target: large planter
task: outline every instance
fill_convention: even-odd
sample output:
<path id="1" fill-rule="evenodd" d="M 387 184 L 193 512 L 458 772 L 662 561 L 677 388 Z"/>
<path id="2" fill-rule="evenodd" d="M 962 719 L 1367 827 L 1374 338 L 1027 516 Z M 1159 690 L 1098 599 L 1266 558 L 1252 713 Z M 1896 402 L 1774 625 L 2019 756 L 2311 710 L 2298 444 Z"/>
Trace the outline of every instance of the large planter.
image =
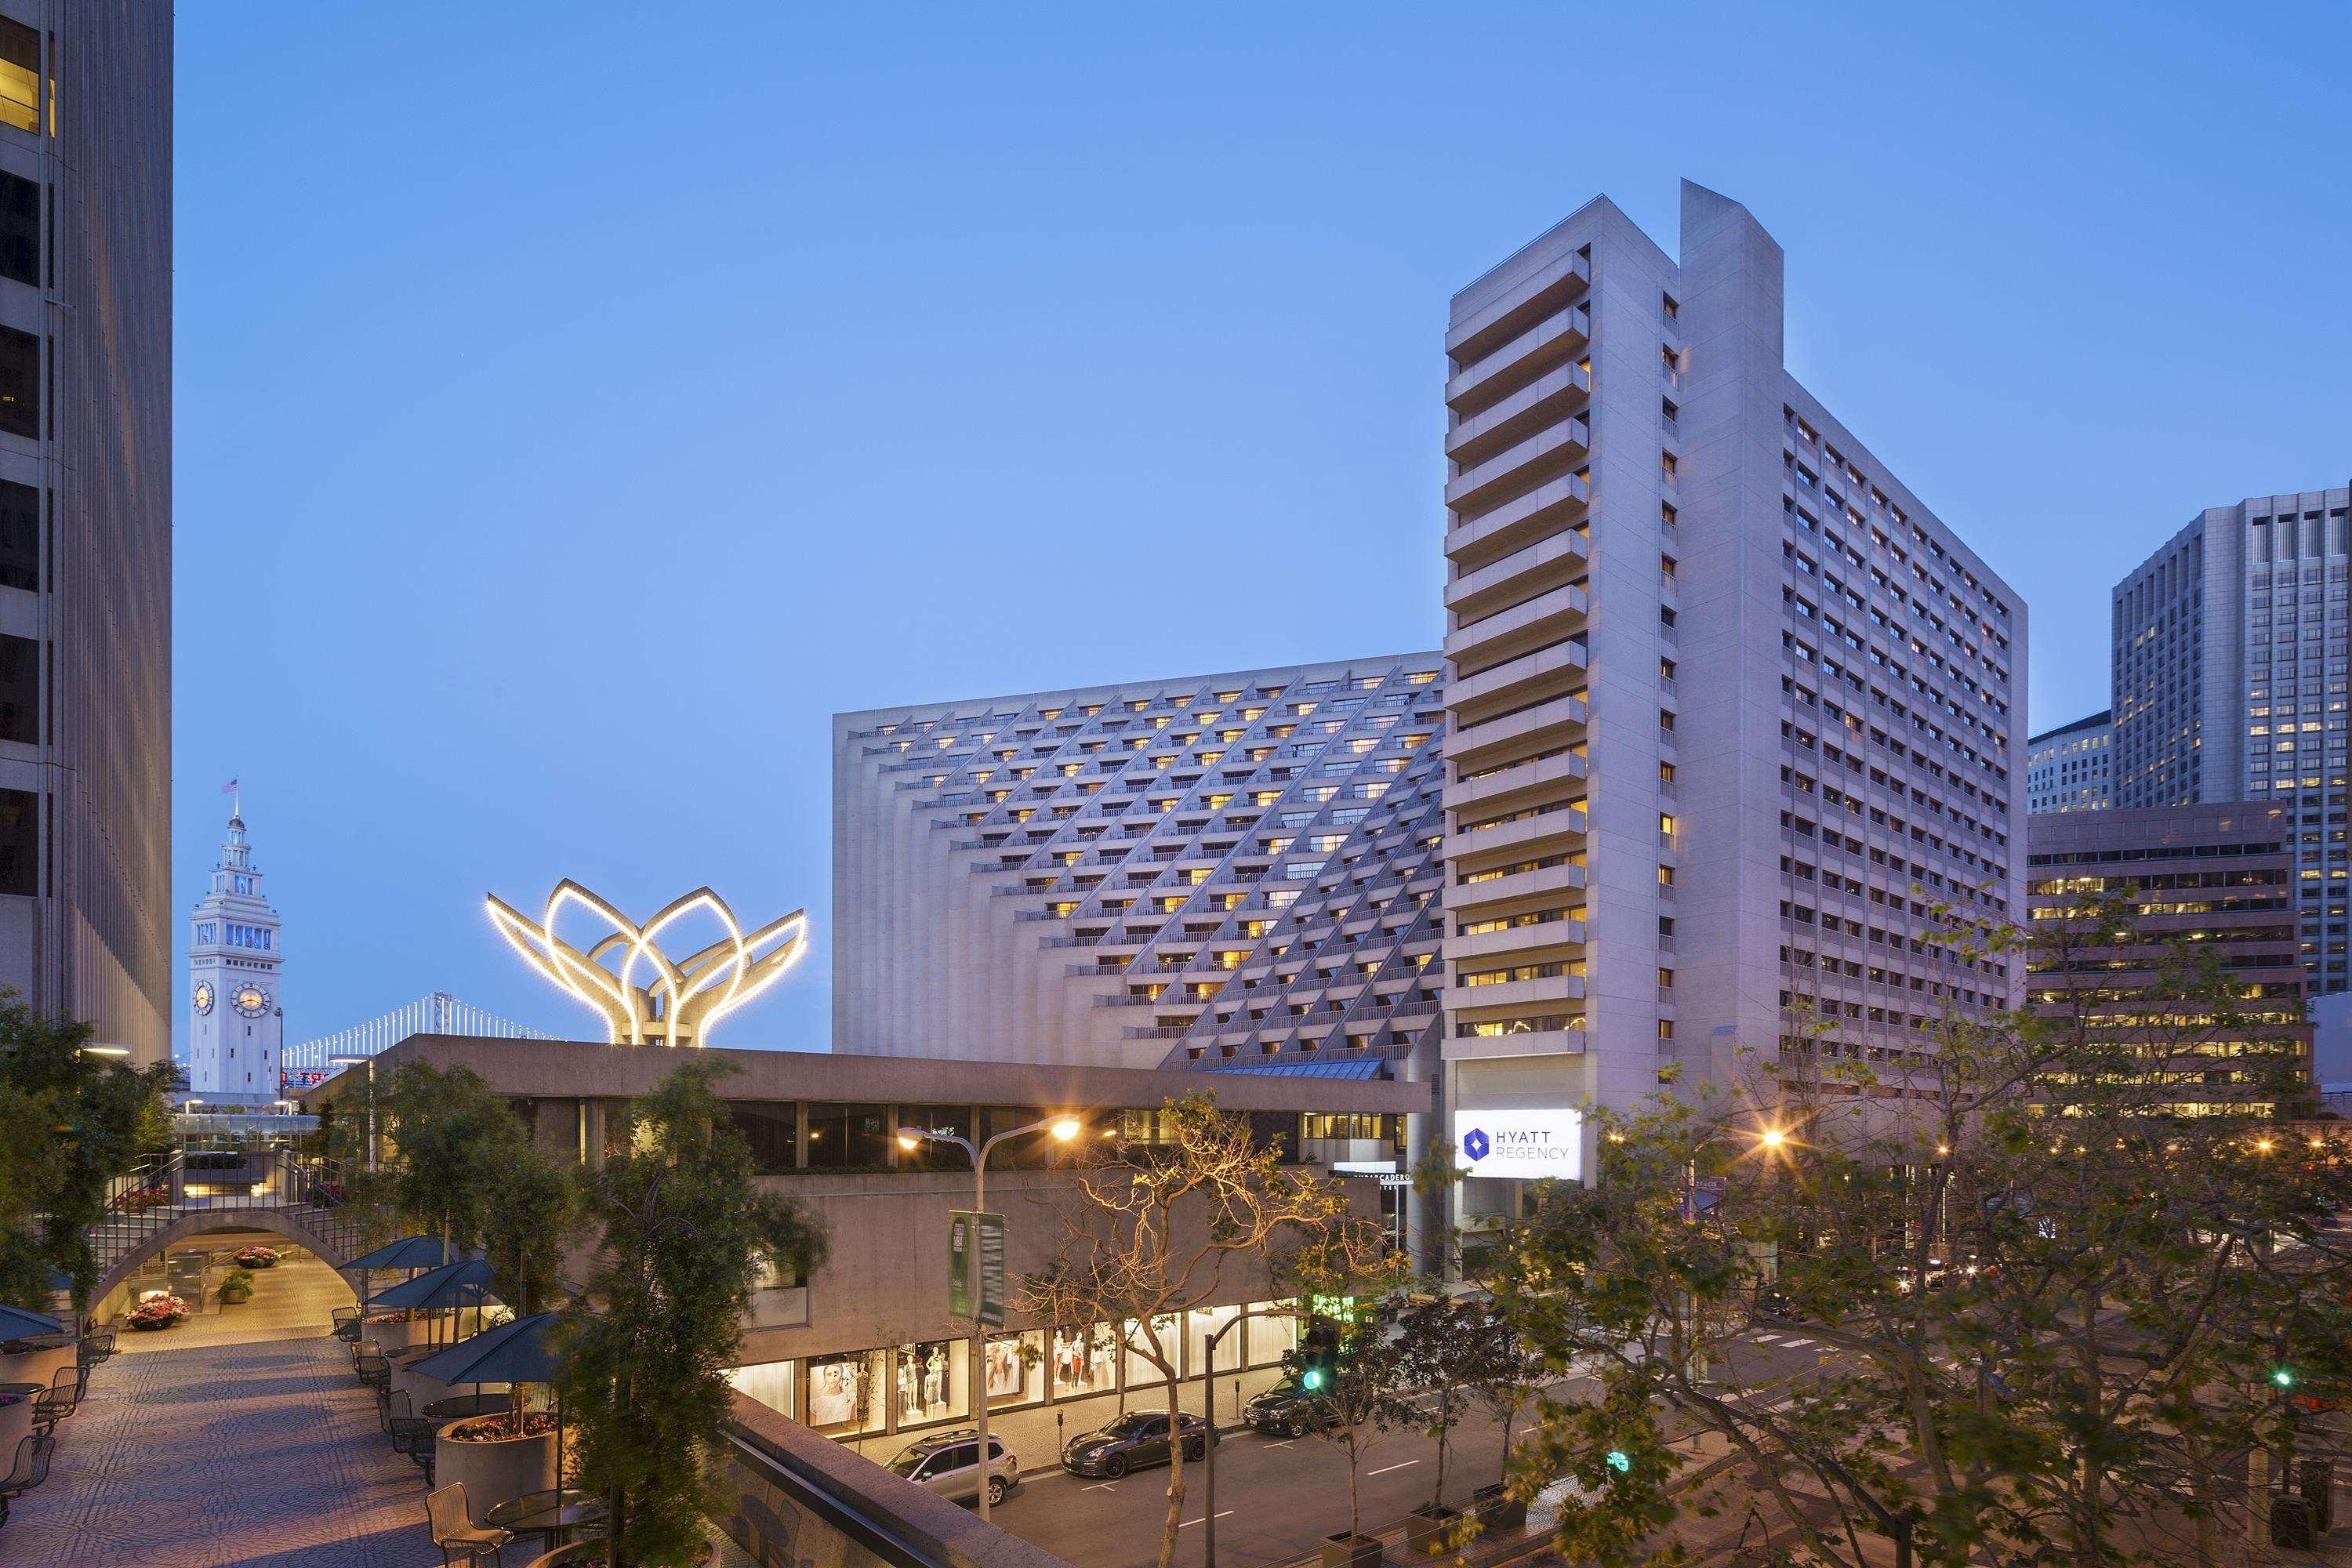
<path id="1" fill-rule="evenodd" d="M 1450 1548 L 1453 1533 L 1462 1516 L 1460 1511 L 1450 1508 L 1424 1505 L 1411 1511 L 1406 1520 L 1407 1550 L 1411 1553 L 1433 1556 L 1444 1554 Z"/>
<path id="2" fill-rule="evenodd" d="M 435 1487 L 464 1482 L 472 1524 L 484 1525 L 486 1512 L 493 1506 L 533 1492 L 552 1489 L 556 1485 L 556 1434 L 554 1430 L 516 1437 L 499 1437 L 486 1441 L 456 1441 L 447 1435 L 451 1427 L 471 1424 L 459 1421 L 442 1427 L 436 1439 Z"/>
<path id="3" fill-rule="evenodd" d="M 389 1355 L 414 1343 L 424 1342 L 431 1326 L 427 1321 L 404 1318 L 388 1322 L 364 1322 L 362 1331 L 362 1342 L 378 1354 Z"/>
<path id="4" fill-rule="evenodd" d="M 28 1347 L 17 1353 L 0 1355 L 0 1383 L 14 1382 L 36 1383 L 46 1388 L 53 1386 L 58 1370 L 74 1368 L 77 1361 L 77 1342 L 71 1335 L 51 1335 L 17 1342 Z"/>
<path id="5" fill-rule="evenodd" d="M 556 1548 L 530 1561 L 525 1568 L 574 1568 L 578 1564 L 595 1559 L 604 1547 L 602 1539 L 590 1539 Z M 705 1565 L 717 1563 L 719 1549 L 714 1542 L 704 1560 Z"/>
<path id="6" fill-rule="evenodd" d="M 35 1407 L 35 1395 L 26 1394 L 13 1404 L 0 1406 L 0 1466 L 12 1465 L 18 1447 L 23 1437 L 31 1432 Z"/>
<path id="7" fill-rule="evenodd" d="M 1502 1482 L 1477 1488 L 1474 1492 L 1472 1511 L 1484 1530 L 1490 1532 L 1525 1530 L 1528 1507 L 1526 1502 L 1510 1496 Z"/>
<path id="8" fill-rule="evenodd" d="M 1324 1537 L 1319 1550 L 1322 1568 L 1380 1568 L 1382 1556 L 1382 1544 L 1377 1538 L 1342 1531 Z"/>
<path id="9" fill-rule="evenodd" d="M 416 1363 L 432 1356 L 446 1346 L 414 1345 L 390 1352 L 387 1358 L 391 1370 L 390 1392 L 407 1394 L 412 1413 L 421 1416 L 426 1405 L 448 1396 L 451 1391 L 449 1385 L 439 1380 L 420 1375 L 413 1370 Z"/>

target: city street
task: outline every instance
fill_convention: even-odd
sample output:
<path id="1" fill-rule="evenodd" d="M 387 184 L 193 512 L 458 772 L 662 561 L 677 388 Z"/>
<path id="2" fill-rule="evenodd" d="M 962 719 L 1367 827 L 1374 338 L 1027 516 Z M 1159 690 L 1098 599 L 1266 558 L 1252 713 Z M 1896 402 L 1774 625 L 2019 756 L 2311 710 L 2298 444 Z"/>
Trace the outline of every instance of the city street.
<path id="1" fill-rule="evenodd" d="M 1309 1553 L 1347 1522 L 1347 1465 L 1343 1449 L 1312 1437 L 1281 1442 L 1244 1430 L 1227 1432 L 1218 1450 L 1217 1541 L 1220 1560 L 1240 1564 L 1278 1563 Z M 1138 1568 L 1155 1562 L 1165 1513 L 1166 1469 L 1138 1472 L 1115 1482 L 1088 1481 L 1054 1468 L 1029 1471 L 1019 1492 L 993 1511 L 994 1523 L 1068 1561 L 1097 1568 Z M 1361 1525 L 1369 1531 L 1390 1525 L 1429 1499 L 1434 1479 L 1436 1445 L 1421 1436 L 1400 1433 L 1380 1438 L 1365 1453 L 1359 1475 Z M 1459 1507 L 1475 1488 L 1496 1479 L 1500 1430 L 1475 1413 L 1455 1428 L 1449 1443 L 1446 1501 Z M 1819 1363 L 1820 1347 L 1801 1328 L 1765 1329 L 1746 1339 L 1735 1370 L 1742 1383 L 1783 1378 Z M 1202 1466 L 1186 1466 L 1185 1552 L 1196 1558 L 1206 1516 Z M 1571 1395 L 1589 1380 L 1572 1379 L 1557 1391 Z"/>

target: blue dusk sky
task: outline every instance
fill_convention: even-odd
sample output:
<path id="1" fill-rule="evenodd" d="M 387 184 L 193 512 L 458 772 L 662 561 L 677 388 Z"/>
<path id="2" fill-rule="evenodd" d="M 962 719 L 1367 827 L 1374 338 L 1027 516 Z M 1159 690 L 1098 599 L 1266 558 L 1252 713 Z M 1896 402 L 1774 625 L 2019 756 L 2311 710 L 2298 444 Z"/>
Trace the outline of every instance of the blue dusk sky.
<path id="1" fill-rule="evenodd" d="M 215 857 L 233 775 L 286 932 L 288 1041 L 310 1039 L 438 989 L 541 1027 L 579 1034 L 591 1020 L 522 970 L 483 920 L 486 890 L 530 908 L 567 875 L 641 912 L 707 881 L 755 921 L 804 903 L 816 922 L 813 959 L 719 1042 L 822 1049 L 829 1031 L 830 713 L 844 710 L 1432 647 L 1441 639 L 1441 338 L 1448 294 L 1600 191 L 1675 250 L 1678 176 L 1743 200 L 1786 248 L 1790 368 L 2031 603 L 2033 729 L 2105 705 L 2109 585 L 2201 507 L 2352 479 L 2352 100 L 2341 89 L 2352 15 L 2337 5 L 1604 5 L 815 6 L 502 3 L 183 6 L 178 16 L 176 906 L 184 914 Z"/>

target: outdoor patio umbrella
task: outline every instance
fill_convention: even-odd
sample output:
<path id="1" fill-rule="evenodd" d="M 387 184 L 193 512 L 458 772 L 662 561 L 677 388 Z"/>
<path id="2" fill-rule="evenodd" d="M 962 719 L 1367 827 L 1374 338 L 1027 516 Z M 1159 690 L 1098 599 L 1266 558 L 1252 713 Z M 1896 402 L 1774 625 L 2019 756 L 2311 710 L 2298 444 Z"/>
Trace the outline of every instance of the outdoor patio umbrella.
<path id="1" fill-rule="evenodd" d="M 403 1310 L 461 1309 L 468 1304 L 478 1309 L 489 1296 L 489 1265 L 477 1258 L 449 1264 L 416 1276 L 389 1289 L 373 1299 L 376 1305 Z"/>
<path id="2" fill-rule="evenodd" d="M 558 1366 L 548 1340 L 559 1314 L 541 1311 L 484 1331 L 418 1362 L 410 1369 L 414 1373 L 448 1384 L 471 1384 L 478 1389 L 485 1383 L 530 1384 L 553 1384 Z M 556 1405 L 556 1467 L 561 1486 L 563 1450 L 561 1403 Z M 520 1399 L 512 1401 L 519 1412 Z"/>
<path id="3" fill-rule="evenodd" d="M 55 1334 L 66 1331 L 64 1323 L 55 1317 L 0 1304 L 0 1341 Z"/>
<path id="4" fill-rule="evenodd" d="M 362 1275 L 362 1311 L 363 1318 L 371 1309 L 370 1278 L 372 1271 L 410 1271 L 440 1267 L 448 1261 L 442 1239 L 436 1236 L 415 1235 L 393 1240 L 344 1265 L 345 1272 L 357 1271 Z"/>

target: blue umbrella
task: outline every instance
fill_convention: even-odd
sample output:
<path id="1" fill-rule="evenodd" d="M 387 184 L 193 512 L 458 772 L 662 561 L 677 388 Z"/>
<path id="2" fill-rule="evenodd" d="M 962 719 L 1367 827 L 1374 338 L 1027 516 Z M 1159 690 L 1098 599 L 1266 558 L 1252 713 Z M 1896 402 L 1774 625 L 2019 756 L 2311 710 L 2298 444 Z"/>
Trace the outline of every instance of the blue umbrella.
<path id="1" fill-rule="evenodd" d="M 374 1306 L 404 1310 L 425 1310 L 481 1304 L 489 1295 L 489 1267 L 482 1259 L 466 1259 L 427 1271 L 384 1290 L 373 1298 Z"/>
<path id="2" fill-rule="evenodd" d="M 347 1263 L 345 1270 L 411 1270 L 440 1267 L 448 1261 L 441 1238 L 434 1236 L 411 1236 L 394 1240 Z"/>
<path id="3" fill-rule="evenodd" d="M 0 1341 L 56 1334 L 66 1331 L 64 1323 L 52 1316 L 0 1304 Z"/>
<path id="4" fill-rule="evenodd" d="M 488 1329 L 411 1364 L 410 1373 L 446 1384 L 551 1384 L 555 1378 L 556 1365 L 546 1334 L 558 1317 L 554 1312 L 539 1312 Z"/>
<path id="5" fill-rule="evenodd" d="M 557 1375 L 557 1363 L 547 1338 L 559 1315 L 553 1312 L 539 1312 L 486 1330 L 412 1364 L 412 1373 L 449 1384 L 494 1383 L 553 1384 Z M 560 1402 L 556 1410 L 557 1476 L 563 1474 L 563 1427 Z M 510 1404 L 520 1420 L 520 1401 L 510 1397 Z"/>

